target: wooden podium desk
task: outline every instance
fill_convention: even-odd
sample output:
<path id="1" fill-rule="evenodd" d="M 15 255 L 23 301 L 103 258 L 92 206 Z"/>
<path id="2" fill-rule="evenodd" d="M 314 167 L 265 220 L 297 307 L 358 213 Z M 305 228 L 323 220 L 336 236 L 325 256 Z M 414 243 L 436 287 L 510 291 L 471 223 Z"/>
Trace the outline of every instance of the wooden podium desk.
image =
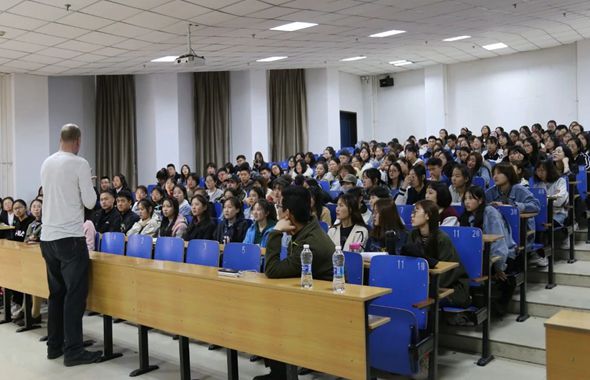
<path id="1" fill-rule="evenodd" d="M 578 379 L 589 379 L 587 359 L 590 357 L 590 313 L 581 311 L 569 310 L 562 310 L 549 319 L 545 322 L 546 338 L 546 357 L 547 380 L 569 379 L 573 380 Z"/>
<path id="2" fill-rule="evenodd" d="M 142 259 L 91 252 L 90 281 L 87 309 L 178 335 L 245 352 L 350 379 L 368 379 L 368 338 L 369 326 L 367 307 L 369 301 L 392 291 L 388 289 L 347 284 L 345 294 L 333 294 L 331 282 L 315 280 L 313 290 L 301 289 L 299 279 L 268 279 L 263 274 L 249 273 L 241 278 L 219 277 L 216 268 L 186 264 Z M 38 245 L 30 245 L 0 239 L 0 286 L 42 297 L 48 296 L 45 264 Z"/>

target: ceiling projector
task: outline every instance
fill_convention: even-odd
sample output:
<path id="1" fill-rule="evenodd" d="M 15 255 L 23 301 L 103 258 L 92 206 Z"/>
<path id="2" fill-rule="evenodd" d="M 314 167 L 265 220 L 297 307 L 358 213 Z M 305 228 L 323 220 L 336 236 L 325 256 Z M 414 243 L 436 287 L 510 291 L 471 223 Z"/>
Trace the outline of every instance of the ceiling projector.
<path id="1" fill-rule="evenodd" d="M 205 66 L 205 57 L 197 55 L 192 48 L 191 37 L 191 28 L 192 24 L 189 23 L 188 26 L 187 41 L 188 49 L 187 53 L 179 56 L 175 59 L 175 63 L 179 65 L 194 66 Z"/>

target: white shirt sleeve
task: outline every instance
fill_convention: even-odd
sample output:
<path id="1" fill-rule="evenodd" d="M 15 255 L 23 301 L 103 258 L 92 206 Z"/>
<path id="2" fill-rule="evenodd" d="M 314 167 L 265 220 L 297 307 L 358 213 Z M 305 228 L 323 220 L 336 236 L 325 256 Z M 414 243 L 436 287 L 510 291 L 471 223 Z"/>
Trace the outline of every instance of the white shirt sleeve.
<path id="1" fill-rule="evenodd" d="M 87 208 L 91 209 L 95 206 L 97 198 L 96 193 L 92 185 L 91 174 L 91 170 L 88 162 L 84 160 L 80 166 L 78 171 L 79 187 L 81 193 L 81 197 L 83 205 Z"/>

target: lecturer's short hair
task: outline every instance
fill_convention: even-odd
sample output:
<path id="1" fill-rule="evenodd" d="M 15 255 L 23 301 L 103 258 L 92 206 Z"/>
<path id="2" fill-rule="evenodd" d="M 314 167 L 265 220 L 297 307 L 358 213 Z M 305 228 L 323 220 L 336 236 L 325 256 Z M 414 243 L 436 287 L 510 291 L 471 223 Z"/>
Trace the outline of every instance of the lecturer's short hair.
<path id="1" fill-rule="evenodd" d="M 69 123 L 70 124 L 66 124 L 62 127 L 60 135 L 60 139 L 64 142 L 71 142 L 76 141 L 81 138 L 81 131 L 79 127 L 75 124 Z"/>

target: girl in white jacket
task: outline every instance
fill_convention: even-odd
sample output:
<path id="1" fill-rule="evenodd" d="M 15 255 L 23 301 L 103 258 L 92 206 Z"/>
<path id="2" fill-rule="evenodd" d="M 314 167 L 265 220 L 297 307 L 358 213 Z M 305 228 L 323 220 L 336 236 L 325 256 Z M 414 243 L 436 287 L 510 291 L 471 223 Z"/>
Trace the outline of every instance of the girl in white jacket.
<path id="1" fill-rule="evenodd" d="M 328 230 L 328 235 L 335 245 L 342 247 L 344 251 L 350 251 L 350 243 L 360 243 L 364 249 L 368 239 L 368 231 L 360 211 L 358 200 L 354 195 L 346 193 L 342 193 L 337 200 L 336 215 L 339 222 Z"/>

